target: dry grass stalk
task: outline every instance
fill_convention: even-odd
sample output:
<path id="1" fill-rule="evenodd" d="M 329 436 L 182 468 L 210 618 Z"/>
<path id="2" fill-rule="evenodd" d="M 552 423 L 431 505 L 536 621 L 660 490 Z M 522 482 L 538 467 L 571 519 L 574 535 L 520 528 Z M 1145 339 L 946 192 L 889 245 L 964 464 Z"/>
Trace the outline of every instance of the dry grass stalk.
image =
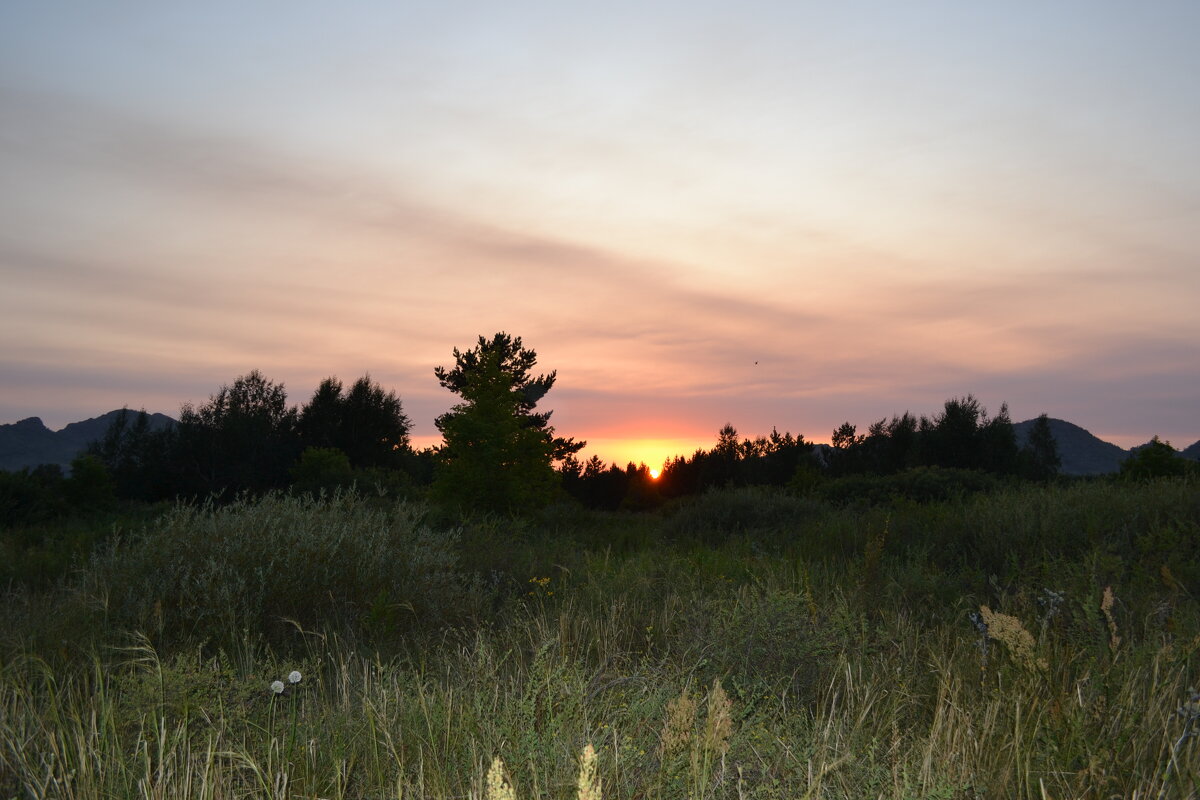
<path id="1" fill-rule="evenodd" d="M 487 775 L 486 792 L 486 800 L 515 800 L 515 792 L 511 783 L 505 773 L 505 769 L 501 759 L 498 755 L 493 761 Z"/>
<path id="2" fill-rule="evenodd" d="M 1187 594 L 1187 591 L 1174 575 L 1168 564 L 1163 564 L 1160 568 L 1160 576 L 1163 583 L 1173 594 Z"/>
<path id="3" fill-rule="evenodd" d="M 577 800 L 602 800 L 601 786 L 599 776 L 597 772 L 597 757 L 593 746 L 589 743 L 582 752 L 578 779 Z"/>
<path id="4" fill-rule="evenodd" d="M 696 703 L 685 686 L 679 697 L 668 702 L 666 717 L 661 737 L 661 754 L 664 759 L 675 753 L 685 750 L 690 743 L 695 722 Z"/>
<path id="5" fill-rule="evenodd" d="M 870 534 L 865 546 L 863 570 L 860 582 L 860 590 L 866 593 L 873 593 L 880 587 L 882 558 L 889 532 L 890 520 L 889 516 L 880 532 Z"/>
<path id="6" fill-rule="evenodd" d="M 1049 668 L 1046 660 L 1036 656 L 1035 651 L 1036 643 L 1034 638 L 1024 627 L 1018 618 L 993 611 L 985 605 L 980 607 L 980 614 L 987 629 L 988 636 L 1002 643 L 1017 662 L 1030 671 L 1045 671 Z"/>
<path id="7" fill-rule="evenodd" d="M 732 703 L 717 678 L 708 696 L 708 711 L 706 720 L 704 745 L 706 750 L 720 757 L 724 757 L 729 748 L 729 742 L 732 732 Z"/>
<path id="8" fill-rule="evenodd" d="M 1106 618 L 1110 634 L 1110 648 L 1114 653 L 1120 644 L 1121 640 L 1116 623 L 1115 619 L 1112 613 L 1115 602 L 1115 597 L 1111 585 L 1105 587 L 1103 594 L 1100 608 Z"/>

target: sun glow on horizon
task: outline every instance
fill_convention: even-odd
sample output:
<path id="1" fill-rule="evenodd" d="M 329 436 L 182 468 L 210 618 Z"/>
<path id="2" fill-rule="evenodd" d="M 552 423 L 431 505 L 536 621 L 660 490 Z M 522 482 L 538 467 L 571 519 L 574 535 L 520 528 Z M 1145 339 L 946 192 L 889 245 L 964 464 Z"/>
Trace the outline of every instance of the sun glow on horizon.
<path id="1" fill-rule="evenodd" d="M 706 435 L 693 438 L 617 438 L 581 436 L 587 441 L 587 446 L 579 455 L 581 461 L 585 461 L 595 455 L 607 464 L 611 463 L 623 468 L 628 464 L 644 464 L 652 470 L 661 471 L 662 467 L 677 456 L 689 458 L 699 449 L 711 449 L 716 437 Z"/>
<path id="2" fill-rule="evenodd" d="M 715 436 L 698 436 L 694 438 L 642 438 L 592 437 L 584 435 L 575 437 L 587 440 L 587 447 L 576 456 L 583 463 L 596 456 L 606 465 L 614 464 L 623 469 L 629 464 L 644 464 L 654 473 L 661 473 L 662 468 L 675 457 L 690 458 L 698 449 L 709 450 L 715 445 Z M 410 444 L 417 450 L 442 445 L 441 435 L 418 435 L 410 435 Z"/>
<path id="3" fill-rule="evenodd" d="M 650 468 L 649 473 L 651 479 L 656 480 L 660 477 L 661 470 L 657 468 Z"/>

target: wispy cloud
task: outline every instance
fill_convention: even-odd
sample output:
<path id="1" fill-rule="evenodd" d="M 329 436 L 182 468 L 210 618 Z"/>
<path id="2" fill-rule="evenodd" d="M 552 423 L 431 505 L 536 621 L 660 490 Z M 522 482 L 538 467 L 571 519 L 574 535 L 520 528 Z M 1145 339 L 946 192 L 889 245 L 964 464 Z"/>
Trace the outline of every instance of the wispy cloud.
<path id="1" fill-rule="evenodd" d="M 450 349 L 502 328 L 523 337 L 561 377 L 551 401 L 564 434 L 704 436 L 731 420 L 749 435 L 777 426 L 820 438 L 844 418 L 865 423 L 905 409 L 929 413 L 948 396 L 974 391 L 994 406 L 1006 399 L 1028 412 L 1118 420 L 1143 404 L 1176 430 L 1189 429 L 1184 406 L 1200 394 L 1200 326 L 1190 313 L 1200 289 L 1192 251 L 1120 234 L 1090 262 L 1000 270 L 983 250 L 974 264 L 951 270 L 863 235 L 856 244 L 817 224 L 810 232 L 827 258 L 814 263 L 777 250 L 771 269 L 761 267 L 765 239 L 747 247 L 745 280 L 735 263 L 721 276 L 705 265 L 648 254 L 617 239 L 608 245 L 537 229 L 515 229 L 473 208 L 433 201 L 398 172 L 366 173 L 349 161 L 316 158 L 227 133 L 210 134 L 81 100 L 0 86 L 0 269 L 9 287 L 0 301 L 0 370 L 13 377 L 0 392 L 0 409 L 12 417 L 74 386 L 60 414 L 86 416 L 147 397 L 195 401 L 255 366 L 286 382 L 297 402 L 325 375 L 368 372 L 398 388 L 423 435 L 452 399 L 432 379 L 432 367 L 450 361 Z"/>

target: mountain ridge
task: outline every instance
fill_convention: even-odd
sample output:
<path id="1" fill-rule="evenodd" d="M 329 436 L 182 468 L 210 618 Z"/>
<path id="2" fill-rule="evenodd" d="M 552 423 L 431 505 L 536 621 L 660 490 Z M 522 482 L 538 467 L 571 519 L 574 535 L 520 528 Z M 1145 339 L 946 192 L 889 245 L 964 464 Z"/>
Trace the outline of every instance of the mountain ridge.
<path id="1" fill-rule="evenodd" d="M 1128 458 L 1132 452 L 1101 439 L 1082 427 L 1061 419 L 1048 418 L 1051 433 L 1057 446 L 1061 462 L 1060 474 L 1073 476 L 1096 475 L 1119 471 L 1121 462 Z M 1014 424 L 1018 445 L 1024 446 L 1037 419 L 1031 419 Z"/>
<path id="2" fill-rule="evenodd" d="M 38 416 L 28 417 L 11 424 L 0 424 L 0 470 L 12 471 L 44 464 L 56 464 L 65 469 L 91 442 L 101 439 L 117 416 L 123 412 L 131 414 L 131 421 L 139 412 L 117 409 L 95 417 L 70 423 L 58 431 L 50 430 Z M 174 425 L 176 421 L 167 415 L 155 413 L 150 415 L 150 428 L 156 430 L 168 425 Z"/>

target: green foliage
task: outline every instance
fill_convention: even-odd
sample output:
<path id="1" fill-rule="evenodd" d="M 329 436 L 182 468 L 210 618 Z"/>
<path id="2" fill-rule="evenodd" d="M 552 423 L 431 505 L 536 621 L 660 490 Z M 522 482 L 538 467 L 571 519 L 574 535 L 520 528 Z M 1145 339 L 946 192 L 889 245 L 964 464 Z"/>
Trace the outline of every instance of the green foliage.
<path id="1" fill-rule="evenodd" d="M 801 496 L 811 496 L 817 492 L 819 488 L 825 481 L 825 475 L 815 462 L 810 459 L 799 463 L 787 485 L 789 492 Z"/>
<path id="2" fill-rule="evenodd" d="M 61 515 L 65 509 L 63 490 L 64 476 L 59 465 L 42 465 L 32 469 L 26 468 L 14 472 L 0 471 L 0 526 L 6 527 L 48 521 Z"/>
<path id="3" fill-rule="evenodd" d="M 1043 413 L 1036 420 L 1030 431 L 1027 444 L 1020 452 L 1021 475 L 1029 479 L 1039 481 L 1049 480 L 1058 474 L 1061 464 L 1056 442 L 1050 427 L 1048 416 Z"/>
<path id="4" fill-rule="evenodd" d="M 1008 486 L 943 502 L 838 507 L 764 488 L 719 490 L 646 514 L 600 513 L 559 505 L 527 518 L 476 517 L 470 526 L 441 535 L 422 508 L 340 496 L 324 503 L 276 496 L 215 508 L 175 507 L 138 538 L 122 540 L 60 592 L 11 591 L 3 600 L 0 634 L 0 788 L 5 796 L 191 797 L 199 784 L 213 797 L 483 797 L 486 765 L 501 755 L 519 797 L 573 797 L 580 749 L 591 743 L 606 797 L 936 797 L 1190 797 L 1200 789 L 1200 706 L 1192 688 L 1200 645 L 1200 498 L 1188 478 Z M 305 678 L 276 697 L 267 687 L 294 668 Z M 981 631 L 967 614 L 985 606 L 992 629 Z M 706 517 L 737 535 L 704 533 Z M 130 646 L 129 630 L 152 634 Z"/>
<path id="5" fill-rule="evenodd" d="M 1169 443 L 1162 441 L 1156 434 L 1150 442 L 1140 448 L 1121 463 L 1119 475 L 1124 479 L 1138 481 L 1166 477 L 1178 477 L 1190 474 L 1198 474 L 1196 463 L 1182 457 Z"/>
<path id="6" fill-rule="evenodd" d="M 920 427 L 923 464 L 962 469 L 978 469 L 1007 475 L 1016 469 L 1018 453 L 1014 431 L 1005 404 L 996 417 L 989 419 L 986 410 L 974 396 L 969 395 L 946 401 L 943 410 L 931 420 L 922 418 Z"/>
<path id="7" fill-rule="evenodd" d="M 741 591 L 731 600 L 713 604 L 713 626 L 706 638 L 714 644 L 712 658 L 719 674 L 732 675 L 739 686 L 779 684 L 783 680 L 800 698 L 808 695 L 815 686 L 828 679 L 837 656 L 845 649 L 856 645 L 858 621 L 851 616 L 829 613 L 833 608 L 820 609 L 803 592 L 750 586 Z"/>
<path id="8" fill-rule="evenodd" d="M 906 501 L 918 503 L 926 503 L 952 500 L 975 493 L 995 490 L 1001 483 L 993 476 L 980 471 L 934 467 L 919 467 L 892 475 L 854 475 L 833 479 L 820 485 L 816 492 L 825 500 L 840 505 L 858 504 L 877 505 Z"/>
<path id="9" fill-rule="evenodd" d="M 180 472 L 185 495 L 200 496 L 223 492 L 234 495 L 244 492 L 258 493 L 287 485 L 289 468 L 299 454 L 296 435 L 297 411 L 288 405 L 284 385 L 272 382 L 255 370 L 225 386 L 198 408 L 188 404 L 181 409 L 174 460 Z"/>
<path id="10" fill-rule="evenodd" d="M 455 363 L 453 368 L 436 367 L 434 373 L 443 387 L 466 399 L 469 393 L 477 390 L 480 375 L 496 370 L 503 374 L 503 380 L 512 394 L 516 405 L 516 414 L 521 417 L 523 425 L 543 432 L 550 443 L 554 461 L 560 461 L 582 449 L 586 443 L 555 436 L 553 428 L 548 425 L 552 412 L 534 412 L 535 407 L 553 387 L 557 375 L 556 371 L 534 377 L 530 374 L 537 361 L 536 352 L 523 346 L 522 339 L 500 331 L 489 340 L 480 335 L 474 348 L 467 351 L 452 350 Z"/>
<path id="11" fill-rule="evenodd" d="M 422 509 L 402 502 L 378 509 L 351 492 L 323 499 L 273 495 L 258 501 L 241 500 L 221 507 L 178 504 L 141 536 L 116 542 L 97 556 L 89 573 L 89 592 L 105 597 L 105 610 L 112 625 L 150 633 L 159 641 L 228 636 L 247 628 L 279 637 L 287 630 L 282 621 L 292 619 L 307 627 L 333 627 L 354 633 L 371 612 L 385 606 L 395 610 L 389 636 L 399 636 L 416 622 L 451 621 L 470 611 L 469 582 L 457 570 L 456 531 L 434 531 L 424 523 Z"/>
<path id="12" fill-rule="evenodd" d="M 345 453 L 335 448 L 309 447 L 304 450 L 299 460 L 290 470 L 293 491 L 304 492 L 314 495 L 331 494 L 340 489 L 349 488 L 355 479 L 348 458 Z"/>
<path id="13" fill-rule="evenodd" d="M 82 455 L 73 460 L 70 477 L 65 477 L 58 465 L 45 465 L 12 473 L 0 471 L 0 585 L 14 583 L 30 586 L 46 585 L 87 559 L 93 547 L 111 533 L 118 511 L 112 481 L 102 463 L 93 456 Z"/>
<path id="14" fill-rule="evenodd" d="M 408 450 L 411 423 L 403 411 L 401 401 L 394 392 L 386 392 L 366 374 L 359 379 L 345 393 L 341 382 L 335 377 L 326 378 L 319 386 L 310 401 L 299 413 L 298 432 L 306 447 L 341 450 L 353 468 L 401 468 L 402 453 Z"/>
<path id="15" fill-rule="evenodd" d="M 63 483 L 63 493 L 67 503 L 73 508 L 82 511 L 104 511 L 112 509 L 116 504 L 115 484 L 102 462 L 94 456 L 85 454 L 77 457 L 71 462 L 71 474 Z"/>
<path id="16" fill-rule="evenodd" d="M 544 506 L 552 499 L 559 480 L 550 463 L 558 455 L 566 457 L 583 445 L 554 437 L 553 428 L 547 425 L 549 412 L 534 414 L 532 409 L 553 384 L 555 373 L 531 378 L 528 373 L 536 362 L 536 353 L 523 347 L 520 339 L 499 332 L 490 342 L 481 337 L 475 349 L 464 353 L 454 348 L 455 366 L 451 371 L 439 366 L 435 371 L 440 383 L 463 399 L 435 421 L 445 440 L 430 496 L 444 505 L 482 511 L 519 512 Z"/>
<path id="17" fill-rule="evenodd" d="M 101 439 L 88 445 L 87 453 L 100 460 L 112 478 L 114 492 L 118 497 L 143 501 L 153 501 L 171 497 L 178 491 L 182 460 L 179 456 L 177 431 L 171 426 L 155 430 L 151 426 L 151 417 L 143 409 L 133 416 L 124 408 L 113 421 Z"/>
<path id="18" fill-rule="evenodd" d="M 797 525 L 811 521 L 821 513 L 819 506 L 808 498 L 797 497 L 763 487 L 745 487 L 736 489 L 712 490 L 697 497 L 674 503 L 667 511 L 663 527 L 664 533 L 680 539 L 690 539 L 710 544 L 718 544 L 733 535 L 752 534 L 756 539 L 771 541 L 784 534 L 794 534 Z"/>

